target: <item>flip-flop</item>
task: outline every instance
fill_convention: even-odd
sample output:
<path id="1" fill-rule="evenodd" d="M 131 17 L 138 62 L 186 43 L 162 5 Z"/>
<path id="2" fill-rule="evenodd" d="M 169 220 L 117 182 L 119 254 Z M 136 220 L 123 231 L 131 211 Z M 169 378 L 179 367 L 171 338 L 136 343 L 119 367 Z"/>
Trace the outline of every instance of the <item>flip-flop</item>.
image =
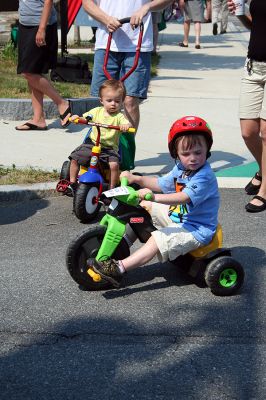
<path id="1" fill-rule="evenodd" d="M 70 102 L 67 103 L 69 104 L 67 108 L 63 114 L 60 114 L 60 119 L 63 121 L 68 115 L 69 114 L 71 115 L 68 117 L 70 118 L 72 113 L 71 110 Z M 68 119 L 66 123 L 60 126 L 63 128 L 66 128 L 71 122 L 72 121 L 68 121 L 70 120 Z"/>
<path id="2" fill-rule="evenodd" d="M 18 127 L 15 127 L 16 130 L 21 131 L 27 131 L 36 130 L 38 131 L 47 130 L 47 126 L 43 127 L 38 126 L 29 122 L 27 122 L 23 124 L 20 126 L 25 126 L 29 127 L 26 129 L 22 129 L 17 126 Z"/>

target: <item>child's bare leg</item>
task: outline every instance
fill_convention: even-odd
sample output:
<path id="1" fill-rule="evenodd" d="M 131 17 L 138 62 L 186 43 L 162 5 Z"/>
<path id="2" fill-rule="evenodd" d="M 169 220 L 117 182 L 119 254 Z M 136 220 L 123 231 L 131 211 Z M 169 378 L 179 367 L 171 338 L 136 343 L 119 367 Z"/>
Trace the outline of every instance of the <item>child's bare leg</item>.
<path id="1" fill-rule="evenodd" d="M 151 236 L 147 242 L 139 249 L 138 250 L 128 257 L 122 260 L 121 261 L 123 265 L 125 270 L 128 271 L 132 269 L 134 269 L 143 265 L 150 261 L 157 253 L 158 252 L 158 248 L 156 243 L 153 237 Z"/>
<path id="2" fill-rule="evenodd" d="M 70 166 L 70 182 L 72 183 L 76 183 L 79 171 L 79 165 L 77 161 L 73 159 L 71 159 Z"/>
<path id="3" fill-rule="evenodd" d="M 119 179 L 119 166 L 118 162 L 114 161 L 110 161 L 109 163 L 110 171 L 110 179 L 109 188 L 111 189 L 115 187 L 116 187 L 117 184 Z"/>

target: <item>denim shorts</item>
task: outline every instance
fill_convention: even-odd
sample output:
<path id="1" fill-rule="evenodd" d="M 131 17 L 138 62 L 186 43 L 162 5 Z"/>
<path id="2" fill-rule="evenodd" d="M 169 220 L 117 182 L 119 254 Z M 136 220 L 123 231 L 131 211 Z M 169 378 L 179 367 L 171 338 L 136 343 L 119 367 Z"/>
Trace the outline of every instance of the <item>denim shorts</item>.
<path id="1" fill-rule="evenodd" d="M 151 52 L 141 52 L 140 55 L 138 65 L 136 69 L 124 82 L 126 92 L 128 96 L 136 97 L 142 99 L 146 99 L 150 77 L 151 57 Z M 107 70 L 113 78 L 118 80 L 130 70 L 134 63 L 135 52 L 130 52 L 126 53 L 122 52 L 114 52 L 110 51 L 107 66 Z M 94 57 L 94 63 L 91 87 L 91 96 L 95 97 L 99 97 L 99 87 L 107 78 L 103 71 L 103 65 L 105 53 L 105 49 L 96 49 Z"/>
<path id="2" fill-rule="evenodd" d="M 239 115 L 240 119 L 257 119 L 259 118 L 266 119 L 266 63 L 264 62 L 251 61 L 247 59 L 245 64 L 243 76 L 241 82 L 241 87 L 239 107 Z"/>

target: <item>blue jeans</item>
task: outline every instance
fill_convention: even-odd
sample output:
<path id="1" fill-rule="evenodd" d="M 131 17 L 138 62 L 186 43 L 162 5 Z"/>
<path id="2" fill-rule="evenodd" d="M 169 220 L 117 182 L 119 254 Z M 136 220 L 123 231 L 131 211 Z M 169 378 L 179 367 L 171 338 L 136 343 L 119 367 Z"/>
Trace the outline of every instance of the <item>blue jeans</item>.
<path id="1" fill-rule="evenodd" d="M 143 99 L 147 99 L 147 94 L 150 77 L 151 57 L 151 52 L 141 52 L 140 55 L 138 65 L 136 69 L 124 82 L 127 95 Z M 134 65 L 135 52 L 130 52 L 126 53 L 122 52 L 114 52 L 110 51 L 107 66 L 107 70 L 113 78 L 119 80 Z M 95 97 L 99 97 L 99 87 L 107 78 L 103 71 L 103 63 L 104 61 L 105 49 L 97 49 L 95 52 L 91 88 L 91 96 Z"/>

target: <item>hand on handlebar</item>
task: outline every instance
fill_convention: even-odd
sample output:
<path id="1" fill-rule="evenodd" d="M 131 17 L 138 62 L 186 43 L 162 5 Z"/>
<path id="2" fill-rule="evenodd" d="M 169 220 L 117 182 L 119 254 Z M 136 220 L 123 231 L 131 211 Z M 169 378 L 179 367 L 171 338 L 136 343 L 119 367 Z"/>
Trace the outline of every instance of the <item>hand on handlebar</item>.
<path id="1" fill-rule="evenodd" d="M 126 178 L 128 182 L 127 184 L 130 185 L 135 182 L 134 178 L 137 177 L 128 171 L 123 171 L 122 173 L 121 171 L 120 177 L 120 181 L 122 178 Z"/>
<path id="2" fill-rule="evenodd" d="M 110 16 L 108 16 L 107 22 L 106 26 L 109 32 L 112 33 L 114 32 L 122 26 L 122 25 L 118 19 L 114 17 Z"/>
<path id="3" fill-rule="evenodd" d="M 134 29 L 138 26 L 139 26 L 143 19 L 147 14 L 149 11 L 149 7 L 146 5 L 144 5 L 139 9 L 131 16 L 130 20 L 130 24 L 132 28 L 133 29 Z"/>
<path id="4" fill-rule="evenodd" d="M 150 189 L 144 188 L 139 190 L 138 191 L 139 199 L 142 200 L 148 200 L 153 201 L 154 199 L 154 194 Z"/>
<path id="5" fill-rule="evenodd" d="M 131 130 L 132 126 L 131 124 L 122 124 L 119 126 L 120 130 L 120 131 L 125 132 L 129 132 L 127 131 L 131 132 L 129 131 L 134 132 Z"/>

